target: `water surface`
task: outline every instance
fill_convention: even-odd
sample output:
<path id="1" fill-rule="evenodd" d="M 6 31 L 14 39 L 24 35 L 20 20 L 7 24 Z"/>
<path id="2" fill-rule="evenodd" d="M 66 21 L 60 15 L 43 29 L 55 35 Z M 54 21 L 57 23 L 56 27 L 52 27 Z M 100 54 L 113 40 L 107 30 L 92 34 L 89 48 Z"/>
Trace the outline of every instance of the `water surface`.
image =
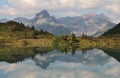
<path id="1" fill-rule="evenodd" d="M 62 52 L 60 51 L 55 49 L 43 50 L 36 48 L 33 48 L 29 49 L 20 49 L 10 50 L 12 49 L 0 51 L 0 78 L 119 78 L 120 76 L 120 62 L 119 58 L 120 51 L 110 52 L 109 50 L 105 50 L 95 49 L 86 51 L 84 50 L 80 50 L 73 52 Z M 116 53 L 117 55 L 114 54 Z M 4 51 L 6 52 L 3 52 Z M 17 52 L 19 53 L 16 53 Z"/>

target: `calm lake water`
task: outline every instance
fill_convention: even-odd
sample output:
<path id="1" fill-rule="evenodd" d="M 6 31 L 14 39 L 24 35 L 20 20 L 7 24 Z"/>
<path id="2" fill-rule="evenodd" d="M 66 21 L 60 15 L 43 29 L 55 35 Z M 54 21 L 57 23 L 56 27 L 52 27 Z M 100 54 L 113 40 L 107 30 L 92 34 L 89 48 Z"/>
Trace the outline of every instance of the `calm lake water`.
<path id="1" fill-rule="evenodd" d="M 58 50 L 50 49 L 48 50 L 44 49 L 42 50 L 37 48 L 29 49 L 10 49 L 4 48 L 6 49 L 0 49 L 0 78 L 120 78 L 120 51 L 118 50 L 108 50 L 104 49 L 104 50 L 97 49 L 87 50 L 83 50 L 72 52 L 63 52 Z"/>

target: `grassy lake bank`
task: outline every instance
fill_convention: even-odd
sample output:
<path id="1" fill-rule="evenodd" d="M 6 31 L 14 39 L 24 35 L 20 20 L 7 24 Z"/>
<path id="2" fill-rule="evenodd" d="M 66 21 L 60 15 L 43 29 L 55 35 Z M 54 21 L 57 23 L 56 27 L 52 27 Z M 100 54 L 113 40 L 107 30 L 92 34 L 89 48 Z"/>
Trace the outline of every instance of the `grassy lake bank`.
<path id="1" fill-rule="evenodd" d="M 24 47 L 22 48 L 27 47 L 64 47 L 73 46 L 77 46 L 82 48 L 91 47 L 109 47 L 113 48 L 111 47 L 116 46 L 118 45 L 119 47 L 120 43 L 120 39 L 118 38 L 114 39 L 116 38 L 106 38 L 102 39 L 104 38 L 99 39 L 101 38 L 88 39 L 76 38 L 76 40 L 72 41 L 71 39 L 67 40 L 65 40 L 58 38 L 53 38 L 51 39 L 24 39 L 14 40 L 4 41 L 4 43 L 1 43 L 1 46 L 5 46 L 18 47 Z"/>

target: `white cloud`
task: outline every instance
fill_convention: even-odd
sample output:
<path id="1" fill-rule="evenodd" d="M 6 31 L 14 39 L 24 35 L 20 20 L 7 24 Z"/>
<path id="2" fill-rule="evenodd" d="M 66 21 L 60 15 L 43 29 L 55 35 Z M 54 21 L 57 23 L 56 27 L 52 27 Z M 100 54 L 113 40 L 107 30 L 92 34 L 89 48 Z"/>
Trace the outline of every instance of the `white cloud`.
<path id="1" fill-rule="evenodd" d="M 33 7 L 34 8 L 35 8 L 39 5 L 37 5 L 39 1 L 40 0 L 8 0 L 9 4 L 13 7 L 21 9 L 29 9 Z"/>
<path id="2" fill-rule="evenodd" d="M 119 75 L 120 69 L 120 65 L 117 61 L 113 60 L 110 60 L 110 62 L 105 64 L 104 66 L 99 66 L 89 67 L 85 66 L 80 63 L 75 63 L 73 62 L 69 63 L 56 61 L 55 63 L 51 63 L 49 67 L 47 69 L 43 69 L 35 65 L 34 61 L 30 60 L 28 60 L 18 63 L 14 64 L 4 63 L 0 63 L 0 70 L 2 70 L 7 77 L 8 75 L 8 78 L 80 78 L 78 77 L 83 78 L 119 78 L 120 74 Z"/>
<path id="3" fill-rule="evenodd" d="M 79 11 L 80 12 L 79 14 L 80 16 L 80 13 L 85 12 L 91 11 L 96 12 L 103 12 L 109 15 L 110 16 L 109 12 L 110 14 L 111 12 L 111 16 L 116 15 L 114 18 L 118 19 L 119 20 L 120 18 L 119 13 L 120 13 L 119 6 L 120 8 L 120 1 L 118 0 L 108 0 L 110 1 L 106 0 L 8 0 L 8 4 L 7 4 L 1 9 L 0 10 L 0 14 L 6 15 L 21 16 L 33 15 L 35 13 L 39 12 L 41 10 L 46 9 L 50 11 L 53 11 L 57 13 L 60 12 L 59 14 L 60 16 L 63 15 L 72 15 L 72 16 L 76 14 L 77 16 Z M 64 14 L 64 12 L 66 13 L 67 11 L 67 14 Z M 117 18 L 115 17 L 119 17 L 119 18 Z"/>
<path id="4" fill-rule="evenodd" d="M 7 14 L 12 15 L 16 15 L 16 9 L 10 7 L 6 5 L 4 5 L 2 10 L 0 10 L 0 14 Z"/>
<path id="5" fill-rule="evenodd" d="M 112 12 L 117 14 L 120 13 L 120 5 L 116 4 L 114 4 L 106 6 L 106 9 L 112 11 Z"/>

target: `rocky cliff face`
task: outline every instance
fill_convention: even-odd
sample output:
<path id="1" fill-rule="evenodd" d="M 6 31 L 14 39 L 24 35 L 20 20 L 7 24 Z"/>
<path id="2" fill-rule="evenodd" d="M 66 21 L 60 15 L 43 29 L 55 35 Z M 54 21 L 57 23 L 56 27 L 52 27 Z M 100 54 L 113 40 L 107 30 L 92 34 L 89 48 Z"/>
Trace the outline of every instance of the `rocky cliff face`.
<path id="1" fill-rule="evenodd" d="M 72 17 L 68 17 L 56 18 L 52 16 L 50 16 L 48 12 L 45 10 L 44 10 L 40 12 L 35 15 L 36 16 L 31 19 L 28 19 L 24 18 L 14 19 L 15 21 L 24 23 L 25 24 L 29 26 L 30 26 L 34 25 L 37 30 L 44 29 L 42 30 L 46 30 L 50 32 L 51 32 L 56 35 L 67 34 L 71 34 L 69 33 L 73 32 L 77 35 L 79 36 L 84 33 L 85 33 L 92 36 L 98 36 L 102 34 L 106 31 L 116 25 L 112 22 L 111 21 L 109 17 L 103 14 L 88 13 L 81 16 Z"/>

